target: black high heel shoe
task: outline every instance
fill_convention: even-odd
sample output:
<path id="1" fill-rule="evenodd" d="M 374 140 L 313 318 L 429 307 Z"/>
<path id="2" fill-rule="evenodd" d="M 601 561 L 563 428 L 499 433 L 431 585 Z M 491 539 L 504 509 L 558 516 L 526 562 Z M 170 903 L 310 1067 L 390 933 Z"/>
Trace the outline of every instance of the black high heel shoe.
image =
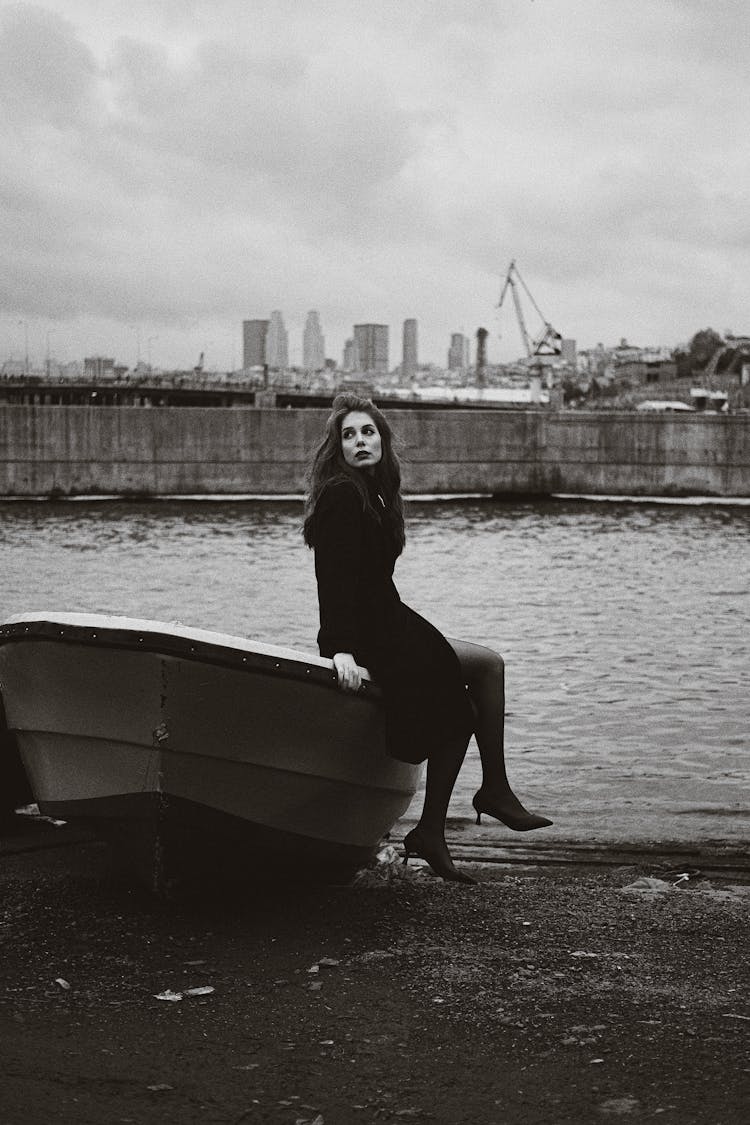
<path id="1" fill-rule="evenodd" d="M 537 814 L 530 813 L 521 806 L 519 801 L 520 813 L 512 812 L 493 803 L 491 798 L 485 797 L 481 788 L 473 798 L 472 803 L 477 815 L 476 823 L 480 825 L 482 812 L 499 820 L 514 831 L 523 832 L 552 825 L 552 820 Z"/>
<path id="2" fill-rule="evenodd" d="M 435 874 L 448 881 L 453 881 L 466 884 L 476 885 L 478 881 L 469 875 L 456 869 L 446 846 L 435 845 L 421 835 L 418 827 L 407 834 L 403 841 L 404 849 L 404 855 L 403 864 L 407 866 L 409 857 L 413 855 L 426 861 Z"/>

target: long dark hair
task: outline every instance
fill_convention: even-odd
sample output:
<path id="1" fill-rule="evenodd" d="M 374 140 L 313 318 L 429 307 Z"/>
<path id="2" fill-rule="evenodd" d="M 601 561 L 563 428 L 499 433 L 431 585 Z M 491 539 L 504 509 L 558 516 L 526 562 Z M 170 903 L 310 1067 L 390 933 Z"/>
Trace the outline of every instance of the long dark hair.
<path id="1" fill-rule="evenodd" d="M 400 464 L 393 447 L 393 437 L 391 428 L 384 415 L 371 400 L 351 393 L 341 393 L 333 400 L 331 416 L 327 419 L 324 439 L 313 455 L 308 475 L 309 487 L 306 501 L 303 533 L 306 544 L 313 548 L 315 544 L 315 517 L 317 505 L 324 490 L 330 484 L 344 480 L 350 480 L 360 494 L 363 510 L 368 511 L 388 527 L 399 555 L 404 547 L 405 539 Z M 382 498 L 384 506 L 374 504 L 364 471 L 347 465 L 342 453 L 341 430 L 343 418 L 353 411 L 363 412 L 370 416 L 379 431 L 382 445 L 382 456 L 370 478 L 374 493 Z"/>

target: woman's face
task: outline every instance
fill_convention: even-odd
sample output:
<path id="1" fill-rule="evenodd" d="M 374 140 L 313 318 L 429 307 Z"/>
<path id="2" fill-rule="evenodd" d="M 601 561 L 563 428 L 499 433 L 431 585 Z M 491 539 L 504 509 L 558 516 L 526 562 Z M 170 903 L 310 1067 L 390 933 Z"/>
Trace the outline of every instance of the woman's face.
<path id="1" fill-rule="evenodd" d="M 381 436 L 376 424 L 370 415 L 361 411 L 351 411 L 344 416 L 341 425 L 341 447 L 344 460 L 349 466 L 359 469 L 372 470 L 382 459 L 382 445 Z"/>

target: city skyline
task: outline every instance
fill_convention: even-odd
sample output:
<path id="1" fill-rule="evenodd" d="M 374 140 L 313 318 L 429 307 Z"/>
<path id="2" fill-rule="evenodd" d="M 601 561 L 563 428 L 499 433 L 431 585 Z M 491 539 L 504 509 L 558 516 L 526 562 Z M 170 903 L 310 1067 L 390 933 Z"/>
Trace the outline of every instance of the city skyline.
<path id="1" fill-rule="evenodd" d="M 308 310 L 298 349 L 285 323 L 283 310 L 275 309 L 265 318 L 243 319 L 241 323 L 240 361 L 233 366 L 222 369 L 205 360 L 205 352 L 198 357 L 200 370 L 231 371 L 267 366 L 273 370 L 293 370 L 315 372 L 331 366 L 342 371 L 368 371 L 380 374 L 398 372 L 407 379 L 419 369 L 467 370 L 476 365 L 479 334 L 483 337 L 484 361 L 488 367 L 505 367 L 526 362 L 528 356 L 520 353 L 511 361 L 494 359 L 487 351 L 488 331 L 481 326 L 472 334 L 452 331 L 446 335 L 445 359 L 421 358 L 418 349 L 419 321 L 413 316 L 402 321 L 400 359 L 390 360 L 390 326 L 368 322 L 354 325 L 338 356 L 326 354 L 325 338 L 317 310 Z M 622 337 L 615 341 L 579 348 L 576 339 L 562 338 L 558 360 L 574 367 L 577 354 L 626 349 L 663 355 L 676 350 L 657 343 L 639 344 Z M 25 342 L 25 354 L 0 356 L 0 368 L 33 370 L 72 367 L 83 362 L 83 357 L 60 358 L 51 355 L 48 347 L 44 363 L 36 360 Z M 127 363 L 117 355 L 106 361 L 124 369 L 135 369 L 142 366 L 167 371 L 181 368 L 152 362 L 150 338 L 147 362 L 139 351 L 136 363 Z M 104 347 L 100 352 L 90 349 L 90 354 L 98 360 L 112 348 Z"/>
<path id="2" fill-rule="evenodd" d="M 241 322 L 248 310 L 285 308 L 291 365 L 302 366 L 301 336 L 308 309 L 319 311 L 329 357 L 340 357 L 353 324 L 366 320 L 390 326 L 393 352 L 405 318 L 418 319 L 420 359 L 445 364 L 447 333 L 488 328 L 488 362 L 511 361 L 523 352 L 512 310 L 496 308 L 507 263 L 515 259 L 550 324 L 585 348 L 620 339 L 675 347 L 701 328 L 748 332 L 746 282 L 750 266 L 747 195 L 750 154 L 737 140 L 746 131 L 747 81 L 734 49 L 750 30 L 750 9 L 739 0 L 704 6 L 689 0 L 635 0 L 627 5 L 603 5 L 595 0 L 543 0 L 492 5 L 483 2 L 323 0 L 312 9 L 283 0 L 262 0 L 250 10 L 239 1 L 116 5 L 113 0 L 0 1 L 0 136 L 4 153 L 0 215 L 4 233 L 4 267 L 0 281 L 0 355 L 68 359 L 98 353 L 169 368 L 192 369 L 202 351 L 214 369 L 239 369 L 242 359 Z M 367 59 L 350 45 L 365 39 Z"/>
<path id="3" fill-rule="evenodd" d="M 299 315 L 291 328 L 287 328 L 283 309 L 275 309 L 264 318 L 243 318 L 237 341 L 230 346 L 235 360 L 226 370 L 262 365 L 261 354 L 272 367 L 290 367 L 315 370 L 317 361 L 309 362 L 306 356 L 306 338 L 315 355 L 322 354 L 321 370 L 327 359 L 346 366 L 342 358 L 352 340 L 356 324 L 350 328 L 340 347 L 325 351 L 325 335 L 322 331 L 320 313 L 316 310 L 307 311 L 302 328 L 295 330 L 302 322 Z M 14 346 L 7 347 L 4 357 L 0 351 L 0 361 L 16 361 L 28 354 L 36 367 L 41 364 L 41 343 L 45 340 L 44 361 L 48 363 L 52 359 L 59 363 L 75 362 L 79 355 L 57 355 L 49 343 L 56 330 L 45 327 L 46 320 L 37 325 L 36 338 L 29 347 L 29 322 L 17 321 Z M 417 336 L 419 317 L 408 317 L 400 321 L 401 365 L 407 356 L 412 357 L 414 365 L 447 366 L 439 354 L 418 358 Z M 152 354 L 155 350 L 159 335 L 147 336 L 133 324 L 128 329 L 134 336 L 127 347 L 136 349 L 136 358 L 128 363 L 128 357 L 117 353 L 117 359 L 133 367 L 146 361 L 152 367 Z M 469 349 L 479 327 L 473 331 L 446 329 L 443 355 L 454 335 L 464 336 Z M 102 354 L 117 351 L 106 339 L 99 348 L 86 345 L 81 354 Z M 517 354 L 509 360 L 489 357 L 488 362 L 514 362 L 523 358 L 522 341 L 519 337 Z M 169 363 L 155 362 L 153 366 L 170 367 Z M 381 327 L 389 334 L 391 325 L 382 323 Z M 205 366 L 216 367 L 210 360 Z M 172 364 L 173 369 L 179 369 L 179 364 Z"/>
<path id="4" fill-rule="evenodd" d="M 479 365 L 480 335 L 483 358 L 480 365 L 499 369 L 526 366 L 530 357 L 524 354 L 510 361 L 497 361 L 487 354 L 488 331 L 480 326 L 474 333 L 452 332 L 447 334 L 443 361 L 420 357 L 418 347 L 419 321 L 413 316 L 402 321 L 399 358 L 390 356 L 390 326 L 368 322 L 354 325 L 339 356 L 327 354 L 319 313 L 315 310 L 308 311 L 301 337 L 301 363 L 292 358 L 297 350 L 290 345 L 290 333 L 285 324 L 283 310 L 275 309 L 268 317 L 245 319 L 241 322 L 241 360 L 234 367 L 221 369 L 206 361 L 203 352 L 192 371 L 239 371 L 263 367 L 278 371 L 294 370 L 311 374 L 330 368 L 341 371 L 377 374 L 398 374 L 406 381 L 419 370 L 470 371 Z M 192 369 L 151 363 L 150 346 L 148 361 L 140 355 L 135 363 L 123 362 L 122 357 L 106 354 L 109 349 L 66 359 L 55 358 L 48 353 L 43 363 L 33 357 L 33 353 L 0 357 L 0 373 L 17 375 L 26 370 L 30 373 L 71 370 L 105 362 L 112 370 L 150 370 L 167 372 Z M 675 349 L 656 343 L 641 344 L 622 337 L 618 340 L 582 348 L 574 338 L 562 338 L 556 362 L 575 368 L 580 357 L 609 353 L 643 355 L 651 362 L 673 356 Z M 748 336 L 733 337 L 730 332 L 726 339 L 744 339 Z"/>

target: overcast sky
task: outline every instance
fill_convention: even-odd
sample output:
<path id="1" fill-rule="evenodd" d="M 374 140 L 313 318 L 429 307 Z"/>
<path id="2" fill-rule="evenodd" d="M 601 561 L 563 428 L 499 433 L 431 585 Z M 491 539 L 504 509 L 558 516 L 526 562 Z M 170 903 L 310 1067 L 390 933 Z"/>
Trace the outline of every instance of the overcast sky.
<path id="1" fill-rule="evenodd" d="M 750 111 L 748 0 L 42 0 L 34 4 L 0 2 L 0 230 L 0 361 L 23 353 L 27 332 L 32 360 L 50 353 L 67 361 L 100 352 L 132 365 L 138 353 L 158 366 L 192 367 L 204 349 L 208 367 L 222 369 L 241 364 L 241 321 L 282 309 L 289 332 L 291 361 L 301 361 L 301 334 L 307 309 L 319 309 L 328 355 L 338 359 L 353 322 L 389 323 L 392 365 L 400 360 L 401 324 L 409 316 L 419 321 L 420 359 L 444 363 L 450 332 L 487 327 L 491 361 L 516 357 L 522 346 L 511 307 L 496 308 L 508 262 L 514 257 L 545 318 L 582 347 L 619 341 L 674 346 L 702 327 L 750 333 Z M 540 327 L 528 305 L 529 328 Z"/>

